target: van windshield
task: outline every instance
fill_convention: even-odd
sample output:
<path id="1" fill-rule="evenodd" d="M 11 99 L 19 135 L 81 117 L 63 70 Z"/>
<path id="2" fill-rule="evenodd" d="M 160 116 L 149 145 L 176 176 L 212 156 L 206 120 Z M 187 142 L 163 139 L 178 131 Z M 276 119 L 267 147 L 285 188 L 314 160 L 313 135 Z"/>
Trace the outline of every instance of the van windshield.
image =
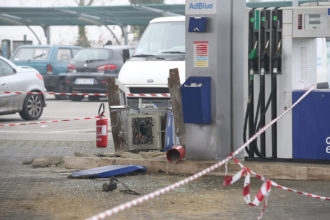
<path id="1" fill-rule="evenodd" d="M 184 21 L 175 21 L 173 22 L 169 22 L 151 23 L 147 28 L 144 33 L 136 50 L 134 56 L 148 56 L 152 55 L 156 56 L 165 55 L 170 55 L 174 56 L 181 55 L 185 53 L 185 25 Z"/>

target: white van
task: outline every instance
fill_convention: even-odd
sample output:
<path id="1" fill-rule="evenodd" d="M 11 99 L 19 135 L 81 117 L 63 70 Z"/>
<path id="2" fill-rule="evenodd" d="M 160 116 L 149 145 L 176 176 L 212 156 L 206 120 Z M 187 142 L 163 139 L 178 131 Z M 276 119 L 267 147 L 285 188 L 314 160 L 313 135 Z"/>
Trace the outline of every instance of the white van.
<path id="1" fill-rule="evenodd" d="M 185 79 L 185 16 L 176 16 L 172 17 L 162 17 L 151 20 L 148 26 L 144 32 L 132 58 L 125 63 L 121 69 L 118 77 L 119 81 L 127 87 L 132 94 L 169 93 L 168 84 L 169 69 L 178 68 L 182 84 Z M 141 103 L 153 103 L 160 107 L 167 105 L 168 99 L 157 97 L 152 98 L 143 98 Z M 129 98 L 128 102 L 131 108 L 137 108 L 139 100 L 139 98 Z"/>

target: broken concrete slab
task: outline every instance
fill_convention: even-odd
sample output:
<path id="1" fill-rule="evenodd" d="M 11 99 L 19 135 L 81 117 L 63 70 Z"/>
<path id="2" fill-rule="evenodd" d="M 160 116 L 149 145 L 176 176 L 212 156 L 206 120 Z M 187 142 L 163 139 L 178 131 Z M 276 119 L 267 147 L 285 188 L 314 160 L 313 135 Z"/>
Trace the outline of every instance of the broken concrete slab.
<path id="1" fill-rule="evenodd" d="M 162 158 L 165 158 L 166 153 L 164 152 L 154 152 L 150 151 L 146 152 L 141 151 L 140 153 L 139 151 L 139 155 L 143 157 L 145 159 L 149 159 L 160 158 L 158 157 Z"/>
<path id="2" fill-rule="evenodd" d="M 170 163 L 164 159 L 160 160 L 152 159 L 141 159 L 113 158 L 88 158 L 66 157 L 65 163 L 65 167 L 71 169 L 85 169 L 94 168 L 99 166 L 116 165 L 129 165 L 133 164 L 147 167 L 149 173 L 157 173 L 162 172 L 172 174 L 185 174 L 189 175 L 194 174 L 213 165 L 219 161 L 201 161 L 185 160 L 177 164 Z M 324 164 L 320 165 L 316 164 L 294 163 L 290 162 L 286 163 L 248 162 L 243 162 L 247 167 L 261 175 L 263 175 L 267 178 L 274 179 L 284 179 L 307 180 L 330 180 L 330 164 Z M 229 175 L 235 174 L 241 168 L 232 161 L 228 162 L 228 171 Z M 223 176 L 225 172 L 225 167 L 223 166 L 208 175 L 212 175 Z"/>
<path id="3" fill-rule="evenodd" d="M 32 163 L 32 167 L 35 168 L 41 168 L 48 167 L 50 164 L 50 159 L 48 158 L 35 158 L 37 159 L 33 159 Z"/>
<path id="4" fill-rule="evenodd" d="M 22 164 L 27 165 L 28 165 L 32 164 L 33 160 L 32 157 L 31 159 L 27 159 L 23 160 Z"/>
<path id="5" fill-rule="evenodd" d="M 49 160 L 49 165 L 52 166 L 58 166 L 64 163 L 64 161 L 63 157 L 59 156 L 53 156 L 48 158 Z"/>
<path id="6" fill-rule="evenodd" d="M 23 161 L 23 164 L 32 164 L 32 167 L 37 168 L 42 168 L 52 166 L 61 166 L 59 165 L 64 164 L 64 160 L 63 157 L 59 156 L 54 156 L 52 157 L 34 158 L 35 159 L 27 160 Z"/>
<path id="7" fill-rule="evenodd" d="M 74 152 L 74 156 L 79 157 L 98 157 L 94 154 L 81 152 Z"/>
<path id="8" fill-rule="evenodd" d="M 95 168 L 97 163 L 98 166 L 119 165 L 138 165 L 147 167 L 147 172 L 152 173 L 159 173 L 182 174 L 193 174 L 202 170 L 214 164 L 214 161 L 195 161 L 185 160 L 178 164 L 172 164 L 165 160 L 165 158 L 151 159 L 146 159 L 118 158 L 86 158 L 84 161 L 83 158 L 70 157 L 66 157 L 65 161 L 69 163 L 65 163 L 65 167 L 69 169 L 86 169 Z M 220 167 L 222 168 L 216 170 L 212 175 L 224 175 L 224 167 Z M 230 163 L 229 167 L 231 167 L 230 172 L 239 170 L 237 165 L 233 166 L 234 164 Z M 91 162 L 92 159 L 95 162 Z"/>
<path id="9" fill-rule="evenodd" d="M 145 159 L 140 155 L 135 153 L 127 152 L 122 152 L 120 155 L 121 158 L 134 159 Z"/>
<path id="10" fill-rule="evenodd" d="M 64 167 L 68 169 L 86 169 L 98 167 L 100 166 L 100 158 L 96 157 L 75 157 L 68 156 L 64 157 Z"/>
<path id="11" fill-rule="evenodd" d="M 97 154 L 98 157 L 120 157 L 120 154 L 116 153 L 100 153 L 102 154 Z"/>

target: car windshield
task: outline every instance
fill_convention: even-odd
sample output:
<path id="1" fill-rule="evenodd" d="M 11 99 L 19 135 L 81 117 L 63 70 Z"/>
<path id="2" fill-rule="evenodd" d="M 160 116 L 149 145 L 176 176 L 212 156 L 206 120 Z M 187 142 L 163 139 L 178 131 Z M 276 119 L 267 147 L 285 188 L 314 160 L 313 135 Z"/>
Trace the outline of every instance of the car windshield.
<path id="1" fill-rule="evenodd" d="M 110 55 L 108 50 L 100 48 L 98 49 L 94 48 L 90 48 L 88 49 L 83 49 L 78 52 L 74 57 L 73 59 L 74 61 L 83 62 L 90 62 L 104 60 L 110 59 L 109 58 Z"/>
<path id="2" fill-rule="evenodd" d="M 181 54 L 181 55 L 185 53 L 185 23 L 182 21 L 178 22 L 169 22 L 151 23 L 147 28 L 144 33 L 136 50 L 134 56 L 145 56 L 174 55 Z"/>
<path id="3" fill-rule="evenodd" d="M 17 53 L 13 56 L 12 60 L 15 61 L 43 61 L 48 59 L 50 48 L 46 47 L 37 47 L 35 48 L 22 48 L 18 49 Z"/>

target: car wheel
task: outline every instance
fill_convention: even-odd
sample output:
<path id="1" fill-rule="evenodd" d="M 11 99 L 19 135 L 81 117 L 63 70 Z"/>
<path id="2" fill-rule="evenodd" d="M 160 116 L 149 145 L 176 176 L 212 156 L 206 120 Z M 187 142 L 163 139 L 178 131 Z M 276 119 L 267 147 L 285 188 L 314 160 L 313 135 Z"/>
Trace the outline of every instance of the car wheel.
<path id="1" fill-rule="evenodd" d="M 23 105 L 23 110 L 20 112 L 19 113 L 21 117 L 25 120 L 36 120 L 42 115 L 43 109 L 43 101 L 41 95 L 33 94 L 28 94 L 25 99 Z"/>
<path id="2" fill-rule="evenodd" d="M 69 97 L 71 98 L 70 99 L 73 101 L 80 101 L 85 97 L 82 95 L 73 95 Z"/>
<path id="3" fill-rule="evenodd" d="M 66 86 L 64 80 L 60 80 L 58 84 L 58 86 L 56 90 L 57 93 L 62 93 L 66 92 Z M 65 95 L 55 95 L 55 99 L 58 100 L 64 100 L 68 97 Z"/>
<path id="4" fill-rule="evenodd" d="M 88 100 L 91 101 L 99 101 L 100 99 L 100 97 L 98 96 L 88 96 Z"/>

